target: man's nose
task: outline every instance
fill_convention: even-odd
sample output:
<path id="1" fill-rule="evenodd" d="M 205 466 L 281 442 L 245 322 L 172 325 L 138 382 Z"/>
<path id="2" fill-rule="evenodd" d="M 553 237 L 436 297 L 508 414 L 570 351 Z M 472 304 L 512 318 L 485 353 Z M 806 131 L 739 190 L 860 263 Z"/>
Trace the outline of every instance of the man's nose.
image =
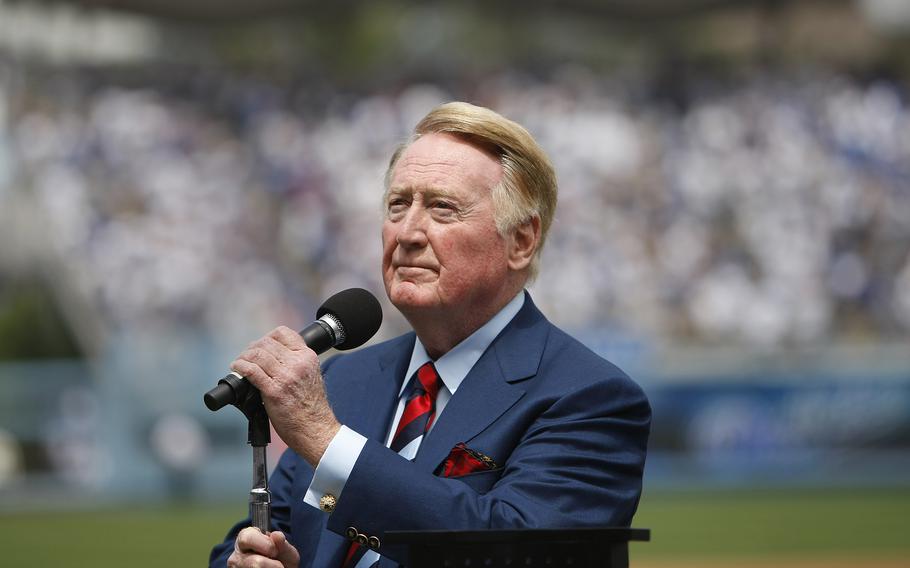
<path id="1" fill-rule="evenodd" d="M 401 246 L 408 247 L 421 247 L 426 246 L 427 242 L 426 228 L 427 216 L 426 211 L 421 207 L 415 205 L 410 208 L 399 226 L 399 230 L 397 234 L 397 241 Z"/>

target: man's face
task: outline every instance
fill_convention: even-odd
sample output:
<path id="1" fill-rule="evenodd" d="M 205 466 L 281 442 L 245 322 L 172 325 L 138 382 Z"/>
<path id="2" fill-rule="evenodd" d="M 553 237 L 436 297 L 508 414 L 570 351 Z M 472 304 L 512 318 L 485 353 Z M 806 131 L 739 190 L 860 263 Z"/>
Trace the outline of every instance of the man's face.
<path id="1" fill-rule="evenodd" d="M 493 303 L 500 302 L 509 273 L 507 240 L 497 233 L 491 190 L 501 180 L 502 168 L 497 159 L 477 148 L 451 135 L 435 133 L 423 136 L 405 149 L 393 170 L 385 203 L 386 214 L 382 230 L 383 250 L 383 274 L 386 291 L 393 304 L 407 316 L 439 310 L 454 316 L 485 311 Z"/>

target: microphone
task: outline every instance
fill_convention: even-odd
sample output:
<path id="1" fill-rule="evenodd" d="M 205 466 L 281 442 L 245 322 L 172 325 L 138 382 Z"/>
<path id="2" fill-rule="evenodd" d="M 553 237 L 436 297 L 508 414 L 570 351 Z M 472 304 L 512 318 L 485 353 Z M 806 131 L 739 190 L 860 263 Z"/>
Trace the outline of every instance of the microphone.
<path id="1" fill-rule="evenodd" d="M 361 346 L 376 333 L 382 323 L 382 311 L 378 300 L 369 292 L 360 288 L 350 288 L 337 293 L 325 301 L 316 312 L 317 319 L 299 333 L 309 348 L 319 354 L 333 347 L 339 350 L 346 350 Z M 204 403 L 213 412 L 229 404 L 233 404 L 244 399 L 249 390 L 254 388 L 247 379 L 234 372 L 219 380 L 218 385 L 204 395 Z"/>

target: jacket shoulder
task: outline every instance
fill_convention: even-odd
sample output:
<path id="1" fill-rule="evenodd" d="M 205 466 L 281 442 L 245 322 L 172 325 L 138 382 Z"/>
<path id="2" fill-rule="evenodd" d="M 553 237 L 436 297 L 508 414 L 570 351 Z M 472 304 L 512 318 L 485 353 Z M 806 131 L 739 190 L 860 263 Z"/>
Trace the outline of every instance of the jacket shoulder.
<path id="1" fill-rule="evenodd" d="M 641 386 L 617 365 L 593 351 L 579 340 L 552 323 L 548 322 L 550 328 L 545 346 L 541 358 L 539 372 L 541 377 L 547 377 L 565 391 L 592 387 L 606 390 L 620 396 L 641 399 L 647 398 Z"/>
<path id="2" fill-rule="evenodd" d="M 551 328 L 545 350 L 543 355 L 544 363 L 555 363 L 567 365 L 573 369 L 597 371 L 599 375 L 607 375 L 630 380 L 629 376 L 618 366 L 592 350 L 578 339 L 551 323 Z"/>

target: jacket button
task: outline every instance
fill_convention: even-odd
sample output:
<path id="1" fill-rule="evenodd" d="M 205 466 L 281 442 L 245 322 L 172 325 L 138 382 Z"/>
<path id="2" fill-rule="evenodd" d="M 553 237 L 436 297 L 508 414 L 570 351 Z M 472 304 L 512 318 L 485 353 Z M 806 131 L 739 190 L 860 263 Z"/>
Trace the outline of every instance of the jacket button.
<path id="1" fill-rule="evenodd" d="M 368 540 L 369 547 L 373 549 L 378 549 L 380 546 L 380 541 L 378 537 L 374 536 L 370 536 Z"/>
<path id="2" fill-rule="evenodd" d="M 356 540 L 358 535 L 358 530 L 354 527 L 348 527 L 345 532 L 345 537 L 350 540 Z"/>
<path id="3" fill-rule="evenodd" d="M 364 533 L 363 535 L 362 533 L 357 535 L 357 542 L 364 546 L 368 545 L 368 538 Z"/>

